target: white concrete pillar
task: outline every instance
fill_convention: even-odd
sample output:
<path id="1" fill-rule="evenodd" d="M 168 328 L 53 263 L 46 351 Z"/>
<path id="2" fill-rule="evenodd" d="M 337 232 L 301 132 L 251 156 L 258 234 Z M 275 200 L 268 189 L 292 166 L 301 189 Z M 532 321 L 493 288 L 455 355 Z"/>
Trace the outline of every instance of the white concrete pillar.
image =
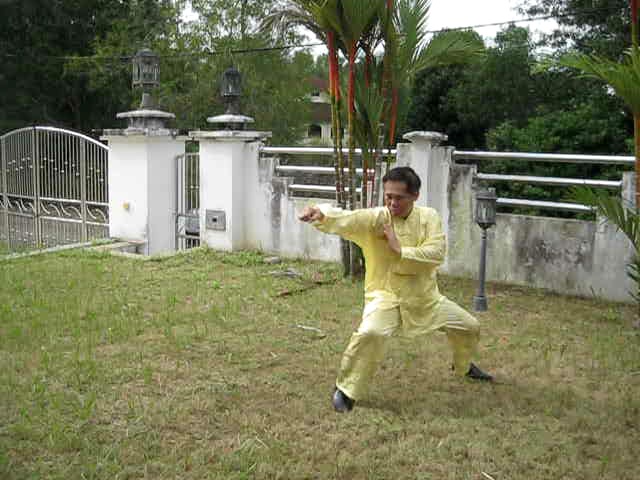
<path id="1" fill-rule="evenodd" d="M 416 131 L 405 134 L 403 138 L 412 142 L 408 144 L 398 144 L 397 166 L 411 166 L 421 178 L 422 185 L 418 204 L 436 209 L 442 217 L 444 231 L 448 232 L 449 206 L 449 189 L 453 147 L 441 146 L 440 143 L 447 140 L 447 135 L 435 132 Z"/>
<path id="2" fill-rule="evenodd" d="M 185 139 L 171 136 L 167 130 L 139 129 L 109 130 L 103 138 L 109 142 L 109 219 L 110 237 L 147 242 L 143 252 L 147 255 L 175 250 L 175 224 L 177 177 L 176 171 L 176 157 L 185 153 Z"/>
<path id="3" fill-rule="evenodd" d="M 201 242 L 215 249 L 233 251 L 255 247 L 248 237 L 251 219 L 257 206 L 250 201 L 257 197 L 259 148 L 261 139 L 271 136 L 268 132 L 219 130 L 221 131 L 202 131 L 190 132 L 190 136 L 200 143 L 200 234 Z"/>

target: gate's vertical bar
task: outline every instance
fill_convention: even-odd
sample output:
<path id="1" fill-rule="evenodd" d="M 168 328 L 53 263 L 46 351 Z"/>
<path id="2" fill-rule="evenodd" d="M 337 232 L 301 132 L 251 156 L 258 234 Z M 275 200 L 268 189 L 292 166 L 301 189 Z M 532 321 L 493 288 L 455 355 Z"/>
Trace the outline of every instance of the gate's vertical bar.
<path id="1" fill-rule="evenodd" d="M 181 203 L 180 198 L 180 182 L 181 184 L 180 169 L 181 157 L 177 155 L 176 160 L 176 184 L 175 186 L 176 190 L 175 221 L 175 245 L 177 251 L 181 250 L 179 230 L 180 226 L 180 207 Z"/>
<path id="2" fill-rule="evenodd" d="M 39 139 L 37 127 L 33 127 L 31 141 L 31 151 L 33 174 L 33 195 L 34 227 L 34 233 L 36 248 L 40 247 L 42 243 L 40 219 L 40 189 L 39 166 L 39 150 L 38 139 Z"/>
<path id="3" fill-rule="evenodd" d="M 4 215 L 3 220 L 4 225 L 3 226 L 5 233 L 5 239 L 7 248 L 9 248 L 10 243 L 9 220 L 8 186 L 7 183 L 7 172 L 8 168 L 7 161 L 7 157 L 5 147 L 5 138 L 0 136 L 0 165 L 2 178 L 0 186 L 2 190 L 2 199 Z"/>
<path id="4" fill-rule="evenodd" d="M 80 192 L 82 223 L 82 229 L 81 233 L 82 237 L 82 242 L 86 242 L 88 238 L 87 213 L 87 192 L 86 183 L 87 179 L 86 170 L 86 140 L 82 139 L 79 142 L 80 181 Z"/>

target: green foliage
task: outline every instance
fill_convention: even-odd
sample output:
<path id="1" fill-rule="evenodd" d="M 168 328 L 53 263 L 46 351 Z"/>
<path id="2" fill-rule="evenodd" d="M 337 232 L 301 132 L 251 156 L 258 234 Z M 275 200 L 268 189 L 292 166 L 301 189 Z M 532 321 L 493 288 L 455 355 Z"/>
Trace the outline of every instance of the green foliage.
<path id="1" fill-rule="evenodd" d="M 532 111 L 535 90 L 532 69 L 533 60 L 531 56 L 529 34 L 526 29 L 511 26 L 498 35 L 495 46 L 487 49 L 484 61 L 476 61 L 464 66 L 426 70 L 418 76 L 413 87 L 412 104 L 409 112 L 407 129 L 442 131 L 450 136 L 450 142 L 460 148 L 482 148 L 484 144 L 484 133 L 489 129 L 508 119 L 520 124 L 524 123 Z M 433 42 L 440 43 L 440 37 L 444 38 L 443 43 L 447 44 L 449 35 L 445 32 L 434 37 Z M 465 35 L 478 42 L 481 38 L 471 31 Z"/>
<path id="2" fill-rule="evenodd" d="M 525 0 L 522 10 L 529 16 L 553 16 L 559 27 L 551 33 L 544 36 L 542 41 L 543 45 L 559 50 L 575 49 L 584 53 L 603 55 L 610 58 L 616 57 L 628 46 L 631 29 L 629 0 Z"/>
<path id="3" fill-rule="evenodd" d="M 88 132 L 93 128 L 105 127 L 104 120 L 114 121 L 116 110 L 122 104 L 120 91 L 127 91 L 128 80 L 95 84 L 92 79 L 96 66 L 95 62 L 79 61 L 74 58 L 95 54 L 95 43 L 118 34 L 124 30 L 128 31 L 129 49 L 146 35 L 152 37 L 163 34 L 168 27 L 166 19 L 170 12 L 176 12 L 170 1 L 132 0 L 123 1 L 109 0 L 25 0 L 13 2 L 0 2 L 0 51 L 4 54 L 0 85 L 3 94 L 0 100 L 0 132 L 34 123 L 42 123 L 73 127 Z M 101 62 L 102 71 L 120 71 L 124 65 L 115 59 Z M 134 53 L 129 50 L 126 55 Z"/>
<path id="4" fill-rule="evenodd" d="M 271 0 L 230 2 L 214 1 L 195 1 L 191 4 L 200 15 L 197 21 L 185 23 L 181 16 L 185 1 L 151 0 L 58 0 L 54 1 L 26 0 L 22 2 L 0 3 L 0 50 L 17 56 L 6 58 L 0 80 L 2 90 L 0 131 L 37 123 L 60 125 L 87 132 L 117 126 L 116 113 L 138 107 L 141 92 L 132 92 L 130 57 L 143 46 L 150 48 L 161 56 L 161 86 L 156 95 L 161 107 L 176 114 L 175 127 L 186 130 L 207 127 L 206 118 L 224 111 L 219 96 L 219 78 L 232 61 L 244 75 L 244 113 L 256 117 L 256 127 L 273 131 L 275 142 L 294 142 L 310 116 L 309 102 L 303 101 L 308 89 L 305 81 L 315 65 L 309 52 L 271 51 L 239 54 L 232 58 L 227 53 L 233 50 L 257 49 L 300 41 L 299 35 L 293 30 L 278 35 L 256 32 L 258 20 L 278 2 Z"/>
<path id="5" fill-rule="evenodd" d="M 579 70 L 586 76 L 598 79 L 607 83 L 632 111 L 636 115 L 640 115 L 640 49 L 634 47 L 625 52 L 622 61 L 615 61 L 593 55 L 573 54 L 564 56 L 560 61 L 561 65 Z"/>
<path id="6" fill-rule="evenodd" d="M 530 118 L 524 126 L 519 127 L 512 121 L 506 121 L 491 129 L 487 134 L 487 145 L 490 150 L 503 151 L 578 153 L 629 154 L 628 147 L 625 140 L 629 134 L 624 116 L 606 117 L 607 112 L 618 106 L 618 102 L 611 98 L 609 106 L 600 106 L 593 103 L 583 103 L 570 110 L 560 110 L 541 113 Z M 586 174 L 585 168 L 591 168 L 582 164 L 579 169 Z"/>
<path id="7" fill-rule="evenodd" d="M 640 251 L 640 214 L 634 209 L 624 205 L 623 201 L 619 197 L 610 195 L 605 192 L 586 187 L 573 187 L 569 193 L 569 198 L 579 203 L 591 206 L 601 215 L 614 224 L 632 243 L 637 251 Z"/>

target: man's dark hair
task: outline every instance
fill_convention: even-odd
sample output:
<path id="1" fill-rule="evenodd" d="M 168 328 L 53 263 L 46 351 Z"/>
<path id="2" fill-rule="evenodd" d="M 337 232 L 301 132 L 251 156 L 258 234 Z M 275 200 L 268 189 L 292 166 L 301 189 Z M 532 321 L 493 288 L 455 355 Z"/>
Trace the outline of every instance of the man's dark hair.
<path id="1" fill-rule="evenodd" d="M 412 194 L 418 194 L 421 187 L 421 181 L 419 177 L 413 169 L 409 167 L 397 167 L 388 171 L 384 176 L 382 180 L 383 184 L 389 181 L 396 181 L 405 183 L 408 192 Z"/>

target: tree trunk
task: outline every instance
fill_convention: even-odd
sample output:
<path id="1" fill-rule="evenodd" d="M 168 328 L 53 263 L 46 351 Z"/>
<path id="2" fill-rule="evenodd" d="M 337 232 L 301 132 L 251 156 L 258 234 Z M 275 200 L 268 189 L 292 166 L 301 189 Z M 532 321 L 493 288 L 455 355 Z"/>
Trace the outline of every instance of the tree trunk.
<path id="1" fill-rule="evenodd" d="M 635 186 L 636 190 L 635 195 L 636 211 L 640 211 L 640 114 L 634 114 L 634 131 L 635 153 Z"/>
<path id="2" fill-rule="evenodd" d="M 391 111 L 390 116 L 389 143 L 390 147 L 391 146 L 395 145 L 395 134 L 397 119 L 399 96 L 398 88 L 395 85 L 392 89 Z"/>
<path id="3" fill-rule="evenodd" d="M 355 148 L 354 127 L 354 113 L 355 71 L 355 67 L 356 45 L 353 41 L 349 49 L 349 68 L 348 91 L 348 132 L 349 136 L 348 143 L 348 167 L 349 199 L 348 208 L 352 211 L 355 207 L 355 200 L 356 196 L 355 185 L 355 179 L 354 152 Z"/>
<path id="4" fill-rule="evenodd" d="M 333 137 L 334 157 L 336 196 L 336 202 L 338 206 L 343 206 L 344 202 L 343 164 L 341 146 L 338 141 L 340 124 L 339 119 L 338 101 L 339 95 L 339 74 L 335 41 L 335 32 L 327 32 L 327 42 L 329 53 L 329 87 L 331 103 L 331 110 Z"/>
<path id="5" fill-rule="evenodd" d="M 353 211 L 356 207 L 356 200 L 357 196 L 355 179 L 356 175 L 354 161 L 355 146 L 354 129 L 355 97 L 355 69 L 356 43 L 354 40 L 349 47 L 349 69 L 348 92 L 348 112 L 349 150 L 348 157 L 349 209 Z M 362 253 L 360 248 L 350 241 L 350 274 L 352 278 L 360 277 L 363 271 L 362 264 Z"/>

